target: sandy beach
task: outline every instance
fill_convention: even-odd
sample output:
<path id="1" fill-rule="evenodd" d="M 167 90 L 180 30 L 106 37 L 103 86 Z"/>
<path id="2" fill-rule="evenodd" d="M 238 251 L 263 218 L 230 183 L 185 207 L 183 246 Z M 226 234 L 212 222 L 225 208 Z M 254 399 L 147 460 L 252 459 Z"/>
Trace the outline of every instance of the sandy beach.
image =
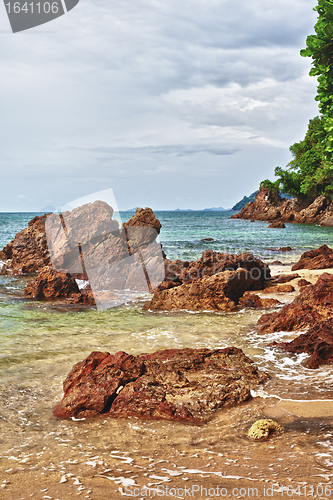
<path id="1" fill-rule="evenodd" d="M 329 487 L 331 481 L 332 449 L 330 442 L 333 419 L 333 400 L 323 397 L 314 399 L 309 394 L 306 399 L 271 397 L 264 388 L 255 392 L 253 398 L 244 404 L 218 412 L 208 424 L 199 427 L 167 422 L 143 422 L 136 419 L 119 419 L 115 430 L 112 420 L 97 419 L 83 422 L 68 421 L 68 428 L 75 425 L 81 428 L 81 439 L 69 452 L 64 434 L 57 443 L 57 449 L 45 443 L 40 455 L 40 463 L 30 463 L 29 453 L 3 461 L 0 496 L 1 500 L 54 499 L 67 500 L 78 496 L 93 500 L 101 500 L 123 498 L 190 498 L 203 499 L 224 497 L 247 498 L 297 498 L 297 494 L 319 498 L 330 498 Z M 260 418 L 274 418 L 286 431 L 280 436 L 274 436 L 261 442 L 252 441 L 247 435 L 250 425 Z M 277 298 L 284 303 L 290 302 L 298 293 L 297 283 L 300 277 L 290 282 L 295 288 L 295 292 L 269 294 L 265 291 L 258 294 Z M 312 283 L 324 272 L 333 273 L 332 269 L 320 271 L 300 270 L 298 274 Z M 272 275 L 290 274 L 290 268 L 286 266 L 272 266 Z M 96 444 L 96 450 L 85 448 L 85 434 Z M 287 380 L 286 385 L 292 387 L 292 380 Z M 64 450 L 62 458 L 61 444 Z"/>

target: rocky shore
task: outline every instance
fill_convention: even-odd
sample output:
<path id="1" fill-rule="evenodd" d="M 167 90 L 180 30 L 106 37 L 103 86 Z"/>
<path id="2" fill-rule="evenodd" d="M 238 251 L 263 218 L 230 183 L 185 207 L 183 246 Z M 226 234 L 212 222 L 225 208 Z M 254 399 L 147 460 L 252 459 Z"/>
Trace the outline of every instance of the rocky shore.
<path id="1" fill-rule="evenodd" d="M 260 334 L 282 331 L 304 331 L 289 343 L 273 342 L 270 347 L 290 352 L 308 354 L 307 367 L 314 368 L 333 362 L 333 340 L 332 329 L 333 311 L 333 251 L 324 245 L 303 255 L 292 268 L 293 273 L 272 276 L 268 266 L 251 253 L 228 254 L 205 250 L 200 258 L 194 261 L 169 260 L 160 249 L 164 272 L 154 289 L 150 288 L 151 298 L 142 305 L 146 315 L 158 311 L 236 311 L 242 308 L 275 309 L 259 318 L 257 328 Z M 240 349 L 229 347 L 225 349 L 173 349 L 135 356 L 124 353 L 93 352 L 83 361 L 74 366 L 64 382 L 64 397 L 53 413 L 60 418 L 84 418 L 100 415 L 112 417 L 133 417 L 187 421 L 197 424 L 208 420 L 215 410 L 247 401 L 254 386 L 268 379 Z M 102 202 L 81 207 L 65 214 L 65 225 L 51 214 L 35 218 L 0 253 L 3 260 L 2 273 L 18 275 L 39 272 L 25 288 L 25 296 L 31 299 L 61 301 L 92 307 L 95 303 L 94 291 L 89 284 L 90 273 L 84 263 L 104 261 L 117 262 L 137 251 L 140 256 L 135 268 L 130 268 L 130 272 L 118 266 L 119 275 L 113 285 L 131 286 L 136 283 L 136 274 L 142 266 L 149 278 L 154 277 L 155 255 L 146 249 L 157 249 L 156 237 L 162 226 L 150 208 L 137 209 L 135 215 L 121 227 L 112 218 L 113 210 Z M 51 245 L 45 227 L 48 223 L 53 235 Z M 89 223 L 82 226 L 81 221 L 88 214 Z M 254 205 L 263 197 L 263 188 L 259 193 Z M 85 286 L 79 288 L 77 280 L 85 280 Z M 320 270 L 329 270 L 314 277 Z"/>
<path id="2" fill-rule="evenodd" d="M 271 223 L 271 228 L 283 228 L 284 222 L 298 223 L 317 224 L 328 227 L 333 227 L 333 203 L 328 196 L 320 196 L 314 200 L 311 204 L 299 202 L 296 198 L 288 199 L 282 199 L 279 194 L 271 191 L 262 185 L 258 193 L 255 198 L 254 202 L 249 202 L 239 213 L 232 216 L 232 218 L 267 221 Z"/>

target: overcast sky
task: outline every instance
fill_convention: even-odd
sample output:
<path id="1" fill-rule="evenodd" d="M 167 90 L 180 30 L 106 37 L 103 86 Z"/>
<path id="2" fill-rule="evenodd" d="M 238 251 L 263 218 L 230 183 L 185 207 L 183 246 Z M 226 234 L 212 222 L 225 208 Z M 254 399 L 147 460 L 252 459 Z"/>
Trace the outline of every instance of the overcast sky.
<path id="1" fill-rule="evenodd" d="M 283 167 L 291 160 L 289 146 L 304 137 L 308 121 L 319 112 L 315 101 L 316 79 L 308 76 L 311 60 L 298 55 L 315 23 L 314 0 L 185 0 L 80 0 L 79 4 L 67 14 L 45 25 L 12 35 L 3 2 L 0 6 L 0 154 L 1 186 L 0 211 L 37 211 L 47 205 L 58 207 L 75 199 L 106 188 L 113 188 L 120 210 L 138 206 L 150 206 L 154 209 L 229 207 L 258 188 L 260 180 L 272 178 L 276 165 Z"/>

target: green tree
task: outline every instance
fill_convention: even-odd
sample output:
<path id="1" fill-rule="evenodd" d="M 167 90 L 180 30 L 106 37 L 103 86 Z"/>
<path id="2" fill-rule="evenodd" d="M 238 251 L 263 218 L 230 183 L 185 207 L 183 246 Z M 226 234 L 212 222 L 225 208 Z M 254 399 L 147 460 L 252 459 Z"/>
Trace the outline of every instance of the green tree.
<path id="1" fill-rule="evenodd" d="M 310 76 L 317 76 L 318 81 L 317 94 L 316 99 L 319 103 L 319 110 L 323 118 L 323 122 L 324 133 L 321 138 L 327 158 L 332 161 L 333 145 L 333 0 L 318 0 L 318 5 L 314 8 L 318 13 L 318 18 L 314 28 L 315 28 L 316 35 L 308 35 L 306 42 L 306 49 L 301 50 L 301 55 L 305 57 L 312 57 L 312 67 L 310 71 Z"/>
<path id="2" fill-rule="evenodd" d="M 317 76 L 318 83 L 316 99 L 319 104 L 320 116 L 310 120 L 304 140 L 298 142 L 289 147 L 294 159 L 288 164 L 286 170 L 279 167 L 275 168 L 275 174 L 278 179 L 274 182 L 267 180 L 263 182 L 265 186 L 274 190 L 280 189 L 285 193 L 289 193 L 302 200 L 306 199 L 310 201 L 322 194 L 327 194 L 333 198 L 333 74 L 333 0 L 318 0 L 318 5 L 313 9 L 319 13 L 315 27 L 316 34 L 307 36 L 306 48 L 300 51 L 302 56 L 312 58 L 312 67 L 310 71 L 310 76 Z"/>

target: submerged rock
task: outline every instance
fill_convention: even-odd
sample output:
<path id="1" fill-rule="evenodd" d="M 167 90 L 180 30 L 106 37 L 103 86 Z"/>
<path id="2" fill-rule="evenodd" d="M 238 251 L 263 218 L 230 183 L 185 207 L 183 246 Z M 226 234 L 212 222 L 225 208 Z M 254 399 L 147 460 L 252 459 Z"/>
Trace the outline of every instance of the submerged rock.
<path id="1" fill-rule="evenodd" d="M 329 319 L 329 320 L 317 323 L 305 333 L 299 336 L 290 342 L 284 342 L 280 343 L 274 342 L 270 344 L 270 345 L 291 353 L 306 353 L 312 356 L 306 361 L 306 367 L 315 369 L 324 364 L 333 364 L 333 318 Z"/>
<path id="2" fill-rule="evenodd" d="M 235 405 L 249 399 L 251 389 L 268 378 L 267 374 L 259 371 L 255 364 L 239 349 L 231 347 L 223 349 L 171 349 L 135 356 L 122 352 L 112 355 L 106 352 L 93 352 L 83 361 L 75 365 L 64 382 L 64 398 L 54 411 L 54 415 L 61 418 L 75 417 L 80 418 L 100 415 L 112 417 L 134 417 L 155 419 L 179 420 L 199 423 L 208 420 L 215 410 Z"/>
<path id="3" fill-rule="evenodd" d="M 303 286 L 300 290 L 300 294 L 295 298 L 293 302 L 284 306 L 280 311 L 273 313 L 265 314 L 258 319 L 258 329 L 259 333 L 270 333 L 278 331 L 292 331 L 312 326 L 319 322 L 327 320 L 333 317 L 333 275 L 327 273 L 323 273 L 314 285 Z"/>
<path id="4" fill-rule="evenodd" d="M 329 248 L 326 244 L 314 250 L 308 251 L 302 254 L 300 261 L 293 265 L 292 270 L 307 269 L 314 270 L 318 269 L 322 269 L 333 268 L 333 250 Z"/>
<path id="5" fill-rule="evenodd" d="M 268 226 L 266 227 L 270 228 L 284 228 L 286 227 L 284 223 L 280 221 L 275 221 L 277 222 L 273 222 Z"/>
<path id="6" fill-rule="evenodd" d="M 278 423 L 271 419 L 262 419 L 255 422 L 251 427 L 248 432 L 248 436 L 253 439 L 258 440 L 267 438 L 271 434 L 281 434 L 284 432 L 284 428 L 278 424 Z"/>

